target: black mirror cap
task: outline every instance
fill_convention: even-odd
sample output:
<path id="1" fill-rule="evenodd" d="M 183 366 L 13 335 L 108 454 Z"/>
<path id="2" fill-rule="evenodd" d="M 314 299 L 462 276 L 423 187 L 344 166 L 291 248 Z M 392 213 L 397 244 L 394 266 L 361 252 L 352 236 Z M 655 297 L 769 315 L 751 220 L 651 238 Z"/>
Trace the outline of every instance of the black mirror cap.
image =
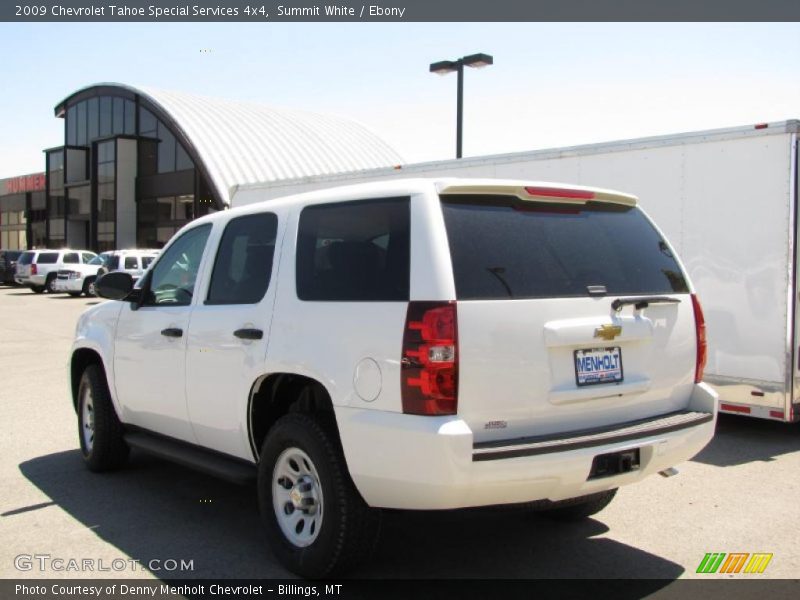
<path id="1" fill-rule="evenodd" d="M 133 289 L 134 282 L 132 277 L 129 273 L 118 271 L 113 271 L 98 277 L 95 282 L 95 289 L 97 294 L 101 297 L 113 300 L 123 300 L 128 297 Z"/>

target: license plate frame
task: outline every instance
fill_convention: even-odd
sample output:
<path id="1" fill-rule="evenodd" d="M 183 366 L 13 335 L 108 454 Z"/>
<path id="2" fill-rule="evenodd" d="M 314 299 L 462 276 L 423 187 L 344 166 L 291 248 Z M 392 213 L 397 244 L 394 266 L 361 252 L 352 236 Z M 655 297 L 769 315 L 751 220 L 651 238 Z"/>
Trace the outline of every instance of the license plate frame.
<path id="1" fill-rule="evenodd" d="M 578 387 L 585 387 L 594 385 L 613 384 L 618 384 L 624 382 L 624 371 L 623 366 L 622 351 L 620 346 L 606 346 L 604 347 L 583 348 L 574 350 L 573 355 L 573 362 L 575 373 L 575 382 Z M 595 377 L 590 377 L 598 372 L 596 371 L 585 371 L 581 372 L 579 358 L 584 358 L 588 352 L 594 354 L 603 353 L 607 356 L 616 357 L 618 364 L 618 368 L 610 369 L 607 374 L 603 373 Z"/>

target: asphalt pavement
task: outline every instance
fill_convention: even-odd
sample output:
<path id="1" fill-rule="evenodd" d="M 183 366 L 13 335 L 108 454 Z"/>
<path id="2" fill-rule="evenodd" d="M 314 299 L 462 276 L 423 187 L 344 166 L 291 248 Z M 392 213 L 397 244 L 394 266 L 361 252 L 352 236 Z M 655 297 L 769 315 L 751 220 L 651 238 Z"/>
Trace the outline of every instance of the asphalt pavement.
<path id="1" fill-rule="evenodd" d="M 56 295 L 37 295 L 21 288 L 1 288 L 0 293 L 0 415 L 5 430 L 0 438 L 0 577 L 127 577 L 276 578 L 292 576 L 279 566 L 264 541 L 253 487 L 240 487 L 134 452 L 129 467 L 117 473 L 97 475 L 86 471 L 79 456 L 76 417 L 69 398 L 66 367 L 76 319 L 84 309 L 100 300 Z M 555 523 L 523 511 L 497 508 L 441 512 L 385 512 L 380 544 L 372 562 L 353 575 L 366 578 L 655 578 L 666 580 L 715 577 L 695 572 L 707 552 L 772 553 L 773 557 L 760 578 L 796 578 L 800 572 L 800 426 L 722 415 L 713 442 L 671 478 L 654 477 L 621 490 L 612 504 L 592 519 L 576 524 Z M 53 570 L 54 559 L 89 561 L 97 571 Z M 191 570 L 180 570 L 180 561 L 191 562 Z M 160 566 L 151 572 L 141 565 Z"/>

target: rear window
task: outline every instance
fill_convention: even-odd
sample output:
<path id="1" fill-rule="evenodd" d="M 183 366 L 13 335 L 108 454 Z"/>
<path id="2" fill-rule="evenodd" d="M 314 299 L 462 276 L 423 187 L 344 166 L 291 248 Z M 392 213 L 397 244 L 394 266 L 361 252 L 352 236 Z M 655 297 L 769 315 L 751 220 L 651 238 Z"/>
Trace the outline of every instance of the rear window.
<path id="1" fill-rule="evenodd" d="M 127 269 L 137 269 L 138 267 L 138 261 L 136 257 L 128 256 L 130 257 L 125 257 L 124 262 L 124 268 Z"/>
<path id="2" fill-rule="evenodd" d="M 589 286 L 605 286 L 607 294 L 624 295 L 671 293 L 688 293 L 687 283 L 666 243 L 639 209 L 613 204 L 590 202 L 580 206 L 524 202 L 504 196 L 446 196 L 441 200 L 451 254 L 457 297 L 466 300 L 522 298 L 576 297 L 589 295 Z"/>
<path id="3" fill-rule="evenodd" d="M 34 252 L 25 252 L 19 257 L 18 264 L 24 265 L 28 265 L 33 262 L 33 258 L 35 254 Z"/>
<path id="4" fill-rule="evenodd" d="M 39 254 L 38 258 L 36 260 L 37 263 L 42 264 L 53 264 L 57 262 L 59 254 L 56 252 L 44 252 Z"/>
<path id="5" fill-rule="evenodd" d="M 66 253 L 63 258 L 63 262 L 66 264 L 77 264 L 80 262 L 78 253 Z"/>

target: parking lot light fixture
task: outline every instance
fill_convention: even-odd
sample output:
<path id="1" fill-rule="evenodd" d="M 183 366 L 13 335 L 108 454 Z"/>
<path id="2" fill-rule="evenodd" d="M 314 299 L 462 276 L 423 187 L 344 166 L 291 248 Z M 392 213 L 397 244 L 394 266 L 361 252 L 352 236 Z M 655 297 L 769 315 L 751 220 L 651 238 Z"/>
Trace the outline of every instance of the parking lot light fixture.
<path id="1" fill-rule="evenodd" d="M 483 53 L 477 53 L 460 58 L 455 61 L 440 61 L 430 64 L 430 72 L 440 75 L 445 75 L 452 72 L 457 72 L 457 121 L 456 158 L 460 159 L 462 155 L 463 123 L 463 76 L 464 66 L 475 68 L 482 68 L 493 64 L 493 56 Z"/>

